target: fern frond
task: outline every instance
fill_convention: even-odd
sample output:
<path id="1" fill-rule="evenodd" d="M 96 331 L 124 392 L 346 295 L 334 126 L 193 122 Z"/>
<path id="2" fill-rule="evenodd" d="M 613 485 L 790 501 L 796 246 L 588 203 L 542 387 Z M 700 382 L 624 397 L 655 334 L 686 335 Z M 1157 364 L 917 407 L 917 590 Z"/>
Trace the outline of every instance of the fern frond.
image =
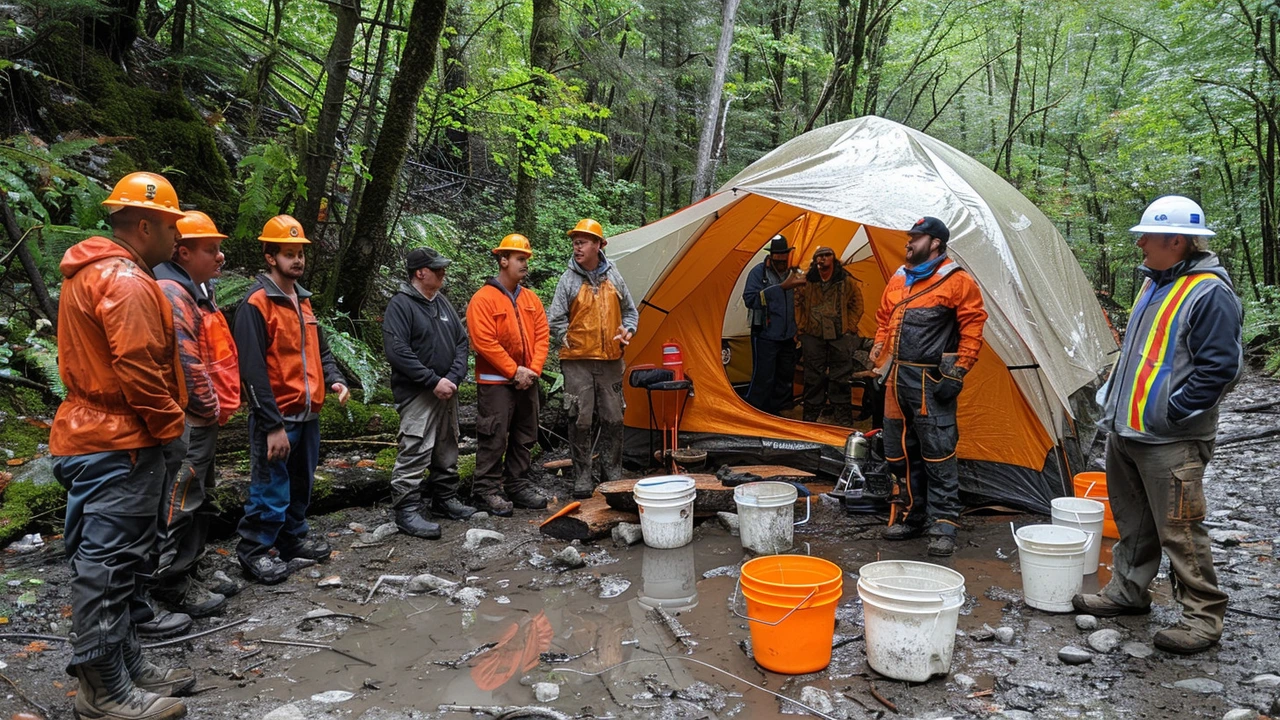
<path id="1" fill-rule="evenodd" d="M 50 338 L 33 335 L 26 338 L 29 345 L 23 352 L 23 356 L 26 361 L 35 366 L 41 375 L 49 384 L 53 392 L 61 399 L 66 399 L 66 389 L 61 379 L 58 368 L 58 350 L 56 341 Z"/>

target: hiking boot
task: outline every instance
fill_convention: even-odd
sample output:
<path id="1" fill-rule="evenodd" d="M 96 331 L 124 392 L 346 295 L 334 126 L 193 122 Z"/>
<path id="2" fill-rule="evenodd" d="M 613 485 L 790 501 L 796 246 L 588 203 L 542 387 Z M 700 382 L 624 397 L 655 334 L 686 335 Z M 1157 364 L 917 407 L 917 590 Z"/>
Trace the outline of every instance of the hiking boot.
<path id="1" fill-rule="evenodd" d="M 881 535 L 882 539 L 890 541 L 901 541 L 916 538 L 922 536 L 925 531 L 925 526 L 903 523 L 898 523 L 884 529 Z"/>
<path id="2" fill-rule="evenodd" d="M 162 668 L 145 659 L 136 635 L 132 634 L 123 646 L 124 662 L 130 678 L 139 689 L 165 697 L 176 697 L 187 694 L 194 688 L 196 680 L 193 671 L 188 668 L 176 668 L 168 669 Z"/>
<path id="3" fill-rule="evenodd" d="M 1077 611 L 1099 617 L 1113 617 L 1125 615 L 1142 615 L 1150 613 L 1150 606 L 1130 606 L 1121 604 L 1102 593 L 1096 594 L 1078 594 L 1072 597 L 1072 605 Z"/>
<path id="4" fill-rule="evenodd" d="M 494 494 L 475 496 L 472 500 L 478 511 L 484 511 L 493 516 L 504 517 L 510 517 L 513 513 L 513 503 L 500 495 Z"/>
<path id="5" fill-rule="evenodd" d="M 515 507 L 523 509 L 545 509 L 548 504 L 547 498 L 537 491 L 532 488 L 525 488 L 513 493 L 509 493 L 509 497 L 510 501 Z"/>
<path id="6" fill-rule="evenodd" d="M 277 546 L 281 558 L 286 561 L 297 559 L 304 559 L 322 562 L 328 560 L 332 552 L 332 547 L 325 541 L 317 539 L 305 539 L 290 547 L 286 548 Z"/>
<path id="7" fill-rule="evenodd" d="M 217 570 L 201 581 L 212 593 L 223 595 L 224 597 L 229 598 L 239 593 L 244 588 L 244 584 L 236 581 L 221 570 Z"/>
<path id="8" fill-rule="evenodd" d="M 185 583 L 185 589 L 181 584 L 175 587 L 160 587 L 153 590 L 153 595 L 159 600 L 194 618 L 199 618 L 214 614 L 222 610 L 226 601 L 225 596 L 211 591 L 197 580 L 188 578 Z"/>
<path id="9" fill-rule="evenodd" d="M 273 585 L 285 581 L 294 570 L 285 562 L 276 557 L 265 555 L 258 558 L 248 565 L 241 560 L 242 570 L 251 580 L 264 585 Z"/>
<path id="10" fill-rule="evenodd" d="M 477 510 L 473 507 L 465 504 L 456 497 L 433 500 L 432 507 L 433 512 L 441 514 L 453 520 L 462 520 L 470 518 Z"/>
<path id="11" fill-rule="evenodd" d="M 186 706 L 176 698 L 162 696 L 137 687 L 131 679 L 124 663 L 122 651 L 118 647 L 106 655 L 91 661 L 74 666 L 74 673 L 79 681 L 79 689 L 74 700 L 74 715 L 81 720 L 167 720 L 186 717 Z"/>
<path id="12" fill-rule="evenodd" d="M 595 488 L 595 484 L 591 478 L 584 478 L 575 478 L 572 491 L 572 497 L 575 499 L 585 499 L 590 497 L 594 494 Z"/>
<path id="13" fill-rule="evenodd" d="M 192 625 L 192 618 L 188 614 L 172 612 L 162 607 L 148 594 L 144 599 L 153 611 L 153 618 L 146 622 L 136 624 L 137 632 L 144 637 L 158 639 L 173 637 L 182 634 Z"/>
<path id="14" fill-rule="evenodd" d="M 422 508 L 420 503 L 415 502 L 401 505 L 394 508 L 395 523 L 401 532 L 414 537 L 433 540 L 441 537 L 441 528 L 439 524 L 425 519 L 420 512 Z"/>
<path id="15" fill-rule="evenodd" d="M 951 556 L 955 551 L 957 544 L 956 538 L 949 535 L 936 535 L 931 538 L 927 548 L 928 554 L 932 556 L 947 557 Z"/>
<path id="16" fill-rule="evenodd" d="M 1184 624 L 1180 623 L 1175 626 L 1158 631 L 1153 638 L 1154 646 L 1167 652 L 1183 655 L 1189 655 L 1202 652 L 1217 644 L 1219 640 L 1208 637 Z"/>

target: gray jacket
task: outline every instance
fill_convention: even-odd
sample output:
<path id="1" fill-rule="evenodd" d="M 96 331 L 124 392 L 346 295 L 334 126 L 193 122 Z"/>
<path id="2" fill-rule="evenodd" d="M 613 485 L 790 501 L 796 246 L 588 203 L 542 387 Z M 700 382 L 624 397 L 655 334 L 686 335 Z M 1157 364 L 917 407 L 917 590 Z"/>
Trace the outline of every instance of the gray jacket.
<path id="1" fill-rule="evenodd" d="M 600 262 L 595 271 L 589 272 L 582 268 L 571 256 L 567 268 L 559 279 L 553 300 L 547 312 L 548 321 L 552 339 L 557 343 L 562 343 L 569 326 L 571 305 L 584 284 L 588 283 L 597 288 L 605 279 L 609 280 L 618 293 L 623 326 L 634 333 L 638 325 L 638 310 L 622 276 L 613 263 L 601 251 Z"/>

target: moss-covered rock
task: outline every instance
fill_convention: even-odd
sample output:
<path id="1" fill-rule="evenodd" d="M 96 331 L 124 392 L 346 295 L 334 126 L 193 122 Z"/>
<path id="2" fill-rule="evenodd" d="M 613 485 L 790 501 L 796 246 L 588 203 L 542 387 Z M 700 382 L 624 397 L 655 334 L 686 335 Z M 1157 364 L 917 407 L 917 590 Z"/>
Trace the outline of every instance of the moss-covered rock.
<path id="1" fill-rule="evenodd" d="M 388 447 L 379 452 L 375 458 L 376 467 L 383 470 L 392 470 L 398 455 L 398 448 L 392 447 Z"/>
<path id="2" fill-rule="evenodd" d="M 0 447 L 12 453 L 12 457 L 21 458 L 29 458 L 37 453 L 40 445 L 48 443 L 49 435 L 48 428 L 35 425 L 19 419 L 12 414 L 0 410 Z M 3 453 L 0 460 L 9 457 L 8 453 Z"/>
<path id="3" fill-rule="evenodd" d="M 381 433 L 395 433 L 399 424 L 399 417 L 394 407 L 377 404 L 367 404 L 351 400 L 344 406 L 339 404 L 335 398 L 331 396 L 327 398 L 320 414 L 320 430 L 322 439 L 343 439 Z"/>
<path id="4" fill-rule="evenodd" d="M 31 480 L 19 480 L 11 483 L 4 492 L 3 501 L 0 505 L 0 543 L 7 543 L 19 537 L 30 529 L 34 520 L 50 527 L 54 525 L 52 513 L 66 503 L 66 494 L 62 487 L 55 482 L 39 482 Z"/>

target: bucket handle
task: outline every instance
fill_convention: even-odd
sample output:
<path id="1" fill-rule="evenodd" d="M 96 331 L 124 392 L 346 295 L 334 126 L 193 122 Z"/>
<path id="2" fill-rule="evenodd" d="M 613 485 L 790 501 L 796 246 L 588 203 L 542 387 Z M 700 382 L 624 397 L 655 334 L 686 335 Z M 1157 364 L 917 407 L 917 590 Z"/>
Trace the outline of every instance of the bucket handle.
<path id="1" fill-rule="evenodd" d="M 818 588 L 815 588 L 798 604 L 790 610 L 781 618 L 774 622 L 770 622 L 751 617 L 737 611 L 736 602 L 741 583 L 741 578 L 740 574 L 736 582 L 734 592 L 730 600 L 729 608 L 733 614 L 742 619 L 769 626 L 776 626 L 780 624 L 797 611 L 816 594 Z"/>
<path id="2" fill-rule="evenodd" d="M 1098 481 L 1092 481 L 1086 490 L 1084 498 L 1089 498 L 1092 490 L 1096 485 Z"/>
<path id="3" fill-rule="evenodd" d="M 1021 542 L 1022 542 L 1018 536 L 1013 522 L 1011 520 L 1010 525 L 1011 533 L 1015 542 L 1015 544 L 1018 550 L 1022 550 Z M 1092 543 L 1094 537 L 1097 533 L 1080 529 L 1080 531 L 1086 534 L 1086 547 Z"/>

